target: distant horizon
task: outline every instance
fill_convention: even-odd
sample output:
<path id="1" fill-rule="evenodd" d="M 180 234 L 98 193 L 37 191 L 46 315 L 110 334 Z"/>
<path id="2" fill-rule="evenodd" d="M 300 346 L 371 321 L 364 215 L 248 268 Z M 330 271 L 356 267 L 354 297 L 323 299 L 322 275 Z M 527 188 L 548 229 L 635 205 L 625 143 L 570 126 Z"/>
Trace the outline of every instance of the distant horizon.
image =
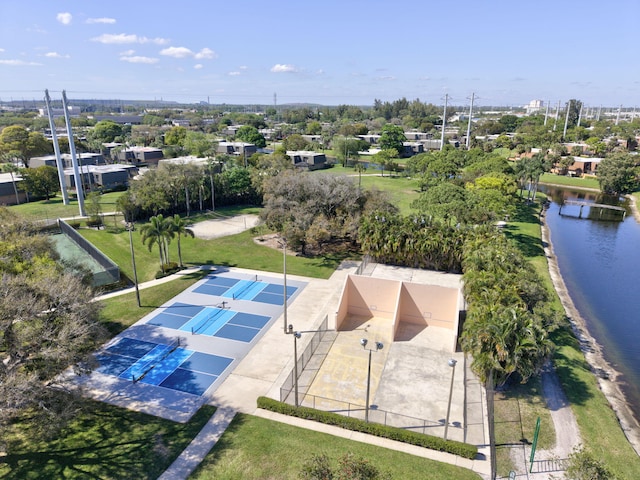
<path id="1" fill-rule="evenodd" d="M 236 103 L 229 102 L 217 103 L 200 100 L 190 102 L 160 98 L 149 99 L 133 98 L 93 98 L 89 97 L 85 98 L 71 96 L 73 92 L 66 91 L 69 106 L 75 106 L 74 101 L 83 104 L 99 104 L 103 103 L 107 106 L 112 107 L 118 106 L 118 104 L 151 107 L 155 104 L 160 108 L 175 106 L 190 106 L 194 107 L 203 106 L 212 107 L 224 106 L 245 107 L 257 107 L 272 108 L 274 104 L 256 102 Z M 6 98 L 0 95 L 0 106 L 10 105 L 17 108 L 22 104 L 24 108 L 44 108 L 44 90 L 42 99 L 34 98 Z M 311 107 L 334 108 L 344 105 L 353 106 L 361 108 L 373 108 L 375 99 L 369 104 L 325 104 L 314 102 L 302 102 L 278 103 L 275 107 L 280 108 Z M 504 109 L 516 109 L 521 110 L 526 108 L 529 101 L 522 104 L 481 104 L 474 102 L 474 110 L 491 108 Z M 607 110 L 616 110 L 621 107 L 621 112 L 628 112 L 637 111 L 635 106 L 615 105 L 598 105 L 589 107 L 585 106 L 594 110 L 598 109 Z M 61 108 L 61 92 L 50 91 L 52 106 Z M 448 103 L 449 107 L 455 107 L 459 109 L 469 109 L 470 105 Z M 426 102 L 420 99 L 405 99 L 409 101 L 419 100 L 423 103 L 431 103 L 442 108 L 445 102 L 439 103 Z M 549 105 L 549 114 L 554 113 L 558 103 Z M 545 104 L 536 113 L 545 114 L 547 102 L 543 100 Z M 566 101 L 560 104 L 560 111 L 566 108 Z M 404 97 L 399 97 L 388 101 L 392 103 Z M 570 99 L 581 101 L 578 97 Z M 531 99 L 530 101 L 542 99 Z M 637 110 L 640 116 L 640 109 Z"/>
<path id="2" fill-rule="evenodd" d="M 165 100 L 186 104 L 201 102 L 236 105 L 308 103 L 322 105 L 372 105 L 375 99 L 390 101 L 404 98 L 442 106 L 446 94 L 451 105 L 466 106 L 475 93 L 475 105 L 520 107 L 537 98 L 553 106 L 578 98 L 586 107 L 640 105 L 640 65 L 633 60 L 634 45 L 640 44 L 640 30 L 636 26 L 640 5 L 637 0 L 584 1 L 580 3 L 543 0 L 528 2 L 461 0 L 455 3 L 400 0 L 391 4 L 382 0 L 327 0 L 319 4 L 307 4 L 292 0 L 215 2 L 157 0 L 153 3 L 112 0 L 108 3 L 25 0 L 18 2 L 0 2 L 0 100 L 39 100 L 47 87 L 55 98 L 63 88 L 70 98 Z"/>

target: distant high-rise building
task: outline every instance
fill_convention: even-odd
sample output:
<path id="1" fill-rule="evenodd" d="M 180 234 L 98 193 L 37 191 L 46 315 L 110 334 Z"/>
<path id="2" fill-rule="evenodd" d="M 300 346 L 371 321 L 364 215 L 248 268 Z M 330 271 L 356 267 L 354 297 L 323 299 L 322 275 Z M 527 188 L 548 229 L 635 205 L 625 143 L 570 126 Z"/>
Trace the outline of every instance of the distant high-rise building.
<path id="1" fill-rule="evenodd" d="M 531 100 L 528 104 L 523 107 L 526 109 L 527 114 L 535 113 L 539 111 L 544 108 L 544 101 L 542 100 Z"/>

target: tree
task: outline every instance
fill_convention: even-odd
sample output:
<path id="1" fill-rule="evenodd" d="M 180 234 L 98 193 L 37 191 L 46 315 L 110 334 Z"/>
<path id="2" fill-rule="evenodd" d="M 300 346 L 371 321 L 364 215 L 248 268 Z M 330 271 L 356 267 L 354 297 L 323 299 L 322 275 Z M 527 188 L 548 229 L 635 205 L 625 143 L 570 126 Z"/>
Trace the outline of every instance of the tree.
<path id="1" fill-rule="evenodd" d="M 0 209 L 0 249 L 3 253 L 0 265 L 0 333 L 0 429 L 27 410 L 40 419 L 38 423 L 44 432 L 53 430 L 75 415 L 73 395 L 70 391 L 61 398 L 60 390 L 55 388 L 57 376 L 70 365 L 78 375 L 88 370 L 92 351 L 107 337 L 98 320 L 100 304 L 92 301 L 93 291 L 79 277 L 55 262 L 56 255 L 48 239 L 37 233 L 36 227 L 5 209 Z"/>
<path id="2" fill-rule="evenodd" d="M 638 187 L 638 169 L 635 165 L 634 159 L 629 153 L 615 153 L 603 159 L 598 167 L 597 172 L 597 178 L 602 192 L 608 194 L 616 194 L 623 195 L 635 191 Z"/>
<path id="3" fill-rule="evenodd" d="M 15 125 L 4 128 L 0 134 L 0 153 L 4 154 L 8 154 L 22 161 L 25 167 L 28 167 L 30 158 L 34 156 L 47 154 L 52 152 L 52 145 L 40 132 L 30 132 L 24 127 L 20 125 Z"/>
<path id="4" fill-rule="evenodd" d="M 37 197 L 45 197 L 48 201 L 59 189 L 59 182 L 57 169 L 54 167 L 45 165 L 34 169 L 22 169 L 21 173 L 26 190 L 33 195 Z M 76 188 L 82 188 L 81 186 Z"/>
<path id="5" fill-rule="evenodd" d="M 572 480 L 614 480 L 618 478 L 606 465 L 603 461 L 598 459 L 590 452 L 583 449 L 579 449 L 572 452 L 569 456 L 569 462 L 565 474 L 565 478 Z"/>
<path id="6" fill-rule="evenodd" d="M 168 130 L 165 134 L 165 144 L 168 145 L 183 147 L 187 134 L 187 130 L 185 127 L 177 126 Z"/>
<path id="7" fill-rule="evenodd" d="M 116 140 L 122 141 L 123 133 L 123 126 L 111 120 L 103 120 L 96 123 L 89 135 L 92 140 L 99 144 L 115 142 Z"/>
<path id="8" fill-rule="evenodd" d="M 349 158 L 355 159 L 359 158 L 359 151 L 367 150 L 369 146 L 367 142 L 357 138 L 349 137 L 337 137 L 332 142 L 332 148 L 337 159 L 341 162 L 342 166 L 346 166 Z"/>
<path id="9" fill-rule="evenodd" d="M 194 236 L 194 231 L 188 228 L 186 222 L 177 214 L 175 214 L 170 221 L 169 227 L 173 234 L 177 235 L 177 240 L 179 260 L 179 264 L 180 268 L 183 268 L 183 265 L 181 253 L 181 235 L 190 236 L 192 239 Z"/>
<path id="10" fill-rule="evenodd" d="M 259 132 L 257 128 L 249 125 L 245 125 L 236 130 L 235 140 L 253 144 L 258 148 L 262 148 L 266 146 L 266 141 L 263 135 Z"/>
<path id="11" fill-rule="evenodd" d="M 383 126 L 381 135 L 378 143 L 381 149 L 384 150 L 394 149 L 398 152 L 403 152 L 403 144 L 406 140 L 402 127 L 391 124 L 387 124 Z"/>
<path id="12" fill-rule="evenodd" d="M 150 223 L 145 225 L 141 229 L 141 237 L 142 241 L 148 248 L 150 252 L 154 244 L 158 245 L 161 269 L 163 274 L 165 271 L 165 265 L 169 264 L 168 249 L 168 244 L 170 241 L 172 234 L 169 219 L 165 219 L 162 214 L 159 214 L 150 218 Z"/>
<path id="13" fill-rule="evenodd" d="M 282 143 L 285 150 L 288 151 L 295 151 L 304 150 L 308 147 L 308 142 L 299 134 L 291 134 L 284 139 Z"/>
<path id="14" fill-rule="evenodd" d="M 184 150 L 190 155 L 203 158 L 213 153 L 214 147 L 214 142 L 208 139 L 203 132 L 188 131 L 183 141 Z"/>

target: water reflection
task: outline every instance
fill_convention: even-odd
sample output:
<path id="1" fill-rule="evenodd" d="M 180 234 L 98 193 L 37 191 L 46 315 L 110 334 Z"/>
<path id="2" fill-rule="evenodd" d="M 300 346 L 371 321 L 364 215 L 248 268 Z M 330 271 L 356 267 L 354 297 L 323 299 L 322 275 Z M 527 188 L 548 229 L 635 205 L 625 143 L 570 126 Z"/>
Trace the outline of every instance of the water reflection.
<path id="1" fill-rule="evenodd" d="M 640 244 L 640 226 L 630 214 L 630 206 L 627 201 L 617 203 L 618 198 L 605 196 L 592 192 L 580 192 L 567 189 L 545 187 L 546 193 L 552 201 L 546 215 L 546 219 L 561 273 L 576 307 L 586 322 L 591 334 L 603 348 L 607 360 L 622 373 L 623 388 L 636 415 L 640 418 L 640 347 L 636 340 L 640 332 L 640 296 L 636 295 L 637 273 L 640 269 L 640 258 L 636 246 Z M 567 205 L 572 200 L 623 206 L 628 213 L 623 221 L 592 221 L 594 208 L 587 207 L 591 213 L 582 216 L 565 214 L 570 209 L 580 208 L 575 205 Z"/>

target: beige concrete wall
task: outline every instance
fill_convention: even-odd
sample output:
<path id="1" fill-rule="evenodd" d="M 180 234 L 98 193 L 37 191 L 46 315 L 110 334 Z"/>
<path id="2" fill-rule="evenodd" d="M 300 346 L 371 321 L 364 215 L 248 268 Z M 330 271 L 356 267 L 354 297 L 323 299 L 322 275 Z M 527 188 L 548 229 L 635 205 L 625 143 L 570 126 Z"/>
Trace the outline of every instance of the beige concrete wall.
<path id="1" fill-rule="evenodd" d="M 397 281 L 353 275 L 349 275 L 346 280 L 342 298 L 340 302 L 336 317 L 336 327 L 339 331 L 349 315 L 354 315 L 366 317 L 373 317 L 389 319 L 392 324 L 397 308 L 396 309 L 400 285 Z"/>
<path id="2" fill-rule="evenodd" d="M 440 327 L 455 330 L 458 316 L 458 301 L 459 289 L 438 286 L 409 283 L 404 282 L 402 286 L 402 294 L 399 306 L 399 314 L 400 321 L 416 324 Z"/>
<path id="3" fill-rule="evenodd" d="M 459 321 L 459 313 L 463 303 L 460 288 L 406 282 L 395 280 L 354 275 L 349 275 L 346 279 L 336 315 L 336 330 L 353 329 L 363 319 L 370 318 L 389 323 L 384 328 L 393 339 L 403 323 L 441 328 L 451 331 L 452 338 L 452 351 L 456 350 Z"/>

